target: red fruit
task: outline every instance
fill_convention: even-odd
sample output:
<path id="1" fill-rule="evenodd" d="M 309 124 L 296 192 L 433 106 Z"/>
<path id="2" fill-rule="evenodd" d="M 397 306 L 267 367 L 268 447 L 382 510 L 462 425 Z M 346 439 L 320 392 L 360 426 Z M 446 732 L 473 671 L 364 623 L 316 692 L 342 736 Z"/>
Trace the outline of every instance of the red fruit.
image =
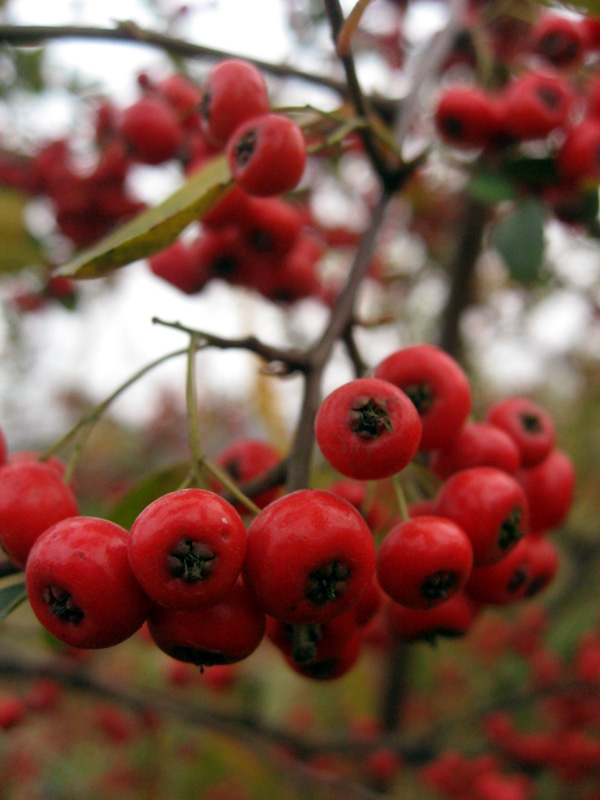
<path id="1" fill-rule="evenodd" d="M 357 630 L 348 642 L 334 655 L 329 658 L 304 664 L 298 664 L 293 659 L 288 657 L 286 661 L 293 671 L 307 678 L 318 681 L 335 680 L 349 672 L 359 659 L 362 648 L 361 632 Z"/>
<path id="2" fill-rule="evenodd" d="M 252 197 L 247 203 L 246 212 L 239 222 L 243 240 L 251 252 L 263 258 L 272 259 L 278 264 L 281 258 L 289 252 L 297 240 L 303 225 L 303 218 L 295 206 L 279 198 L 260 198 Z"/>
<path id="3" fill-rule="evenodd" d="M 201 217 L 201 221 L 204 226 L 210 228 L 221 228 L 232 225 L 240 225 L 244 223 L 250 204 L 251 198 L 239 186 L 233 185 L 218 202 L 209 208 Z"/>
<path id="4" fill-rule="evenodd" d="M 239 284 L 245 282 L 248 265 L 247 256 L 241 242 L 239 231 L 236 227 L 226 227 L 206 230 L 190 245 L 193 262 L 207 275 L 212 278 L 217 278 L 233 284 Z"/>
<path id="5" fill-rule="evenodd" d="M 556 161 L 559 174 L 563 180 L 576 183 L 587 184 L 596 184 L 600 179 L 600 118 L 594 116 L 585 118 L 569 130 L 558 152 Z"/>
<path id="6" fill-rule="evenodd" d="M 127 531 L 114 523 L 102 519 L 82 516 L 64 520 L 53 525 L 37 540 L 30 553 L 26 569 L 26 583 L 29 600 L 35 614 L 42 625 L 60 641 L 77 648 L 103 648 L 118 644 L 133 635 L 143 624 L 150 610 L 150 601 L 139 586 L 130 567 L 127 549 L 129 535 Z"/>
<path id="7" fill-rule="evenodd" d="M 543 535 L 529 534 L 526 538 L 528 547 L 529 567 L 529 579 L 525 594 L 529 597 L 533 597 L 543 590 L 554 580 L 560 565 L 560 558 L 559 553 L 554 543 Z"/>
<path id="8" fill-rule="evenodd" d="M 495 98 L 475 86 L 454 85 L 444 89 L 438 102 L 435 113 L 435 121 L 436 127 L 442 138 L 450 144 L 461 147 L 486 147 L 494 142 L 500 131 L 500 119 Z"/>
<path id="9" fill-rule="evenodd" d="M 355 605 L 368 587 L 374 575 L 375 547 L 368 527 L 358 512 L 346 501 L 326 491 L 306 489 L 293 492 L 273 502 L 258 514 L 248 528 L 248 546 L 244 569 L 245 576 L 260 605 L 269 616 L 291 623 L 321 623 L 340 615 Z"/>
<path id="10" fill-rule="evenodd" d="M 438 515 L 452 520 L 464 530 L 473 547 L 474 567 L 488 566 L 503 559 L 523 536 L 527 529 L 528 511 L 527 499 L 521 486 L 515 478 L 500 470 L 490 467 L 475 467 L 454 473 L 440 489 L 436 503 L 436 511 Z"/>
<path id="11" fill-rule="evenodd" d="M 153 640 L 159 648 L 173 658 L 202 667 L 235 663 L 246 658 L 258 647 L 265 633 L 265 615 L 259 608 L 241 578 L 226 595 L 202 609 L 201 614 L 196 610 L 155 607 L 148 618 L 148 627 Z"/>
<path id="12" fill-rule="evenodd" d="M 323 249 L 319 241 L 313 235 L 301 233 L 291 249 L 282 261 L 277 264 L 275 270 L 271 262 L 263 262 L 262 266 L 255 261 L 251 267 L 251 272 L 248 277 L 248 285 L 254 287 L 266 298 L 279 303 L 291 303 L 309 297 L 316 297 L 320 295 L 321 285 L 317 264 L 323 253 Z"/>
<path id="13" fill-rule="evenodd" d="M 478 602 L 495 605 L 504 605 L 520 599 L 524 597 L 530 584 L 530 567 L 528 538 L 524 537 L 516 545 L 502 560 L 490 566 L 474 568 L 466 584 L 466 591 L 469 596 Z"/>
<path id="14" fill-rule="evenodd" d="M 392 601 L 387 606 L 387 623 L 391 633 L 396 637 L 402 640 L 411 642 L 421 640 L 433 642 L 439 637 L 459 637 L 465 635 L 471 626 L 477 614 L 478 604 L 467 596 L 464 591 L 460 591 L 444 602 L 429 609 L 416 609 L 406 607 Z"/>
<path id="15" fill-rule="evenodd" d="M 177 240 L 170 246 L 152 256 L 148 260 L 148 264 L 153 274 L 169 283 L 183 292 L 190 295 L 198 293 L 205 285 L 210 276 L 208 270 L 199 262 L 193 249 L 181 240 Z"/>
<path id="16" fill-rule="evenodd" d="M 532 32 L 532 50 L 555 67 L 559 69 L 573 67 L 580 64 L 585 54 L 586 47 L 585 34 L 579 20 L 556 14 L 548 13 L 542 15 L 536 23 Z"/>
<path id="17" fill-rule="evenodd" d="M 517 479 L 524 489 L 528 503 L 531 530 L 539 532 L 556 528 L 565 520 L 572 504 L 575 485 L 575 470 L 571 460 L 562 450 L 555 449 L 539 464 L 530 468 L 520 470 L 517 474 Z"/>
<path id="18" fill-rule="evenodd" d="M 402 470 L 416 454 L 421 434 L 421 427 L 418 414 L 406 394 L 389 382 L 373 378 L 362 378 L 347 383 L 332 392 L 321 404 L 315 419 L 315 434 L 317 442 L 326 460 L 337 470 L 348 477 L 363 480 L 374 480 L 388 477 Z"/>
<path id="19" fill-rule="evenodd" d="M 510 84 L 499 100 L 502 119 L 502 126 L 506 134 L 518 140 L 528 140 L 543 139 L 553 131 L 566 125 L 573 100 L 572 92 L 567 82 L 560 77 L 551 73 L 530 71 L 523 73 Z"/>
<path id="20" fill-rule="evenodd" d="M 520 465 L 520 455 L 517 446 L 510 436 L 498 427 L 490 424 L 473 422 L 466 424 L 446 447 L 432 452 L 429 466 L 433 473 L 438 477 L 443 480 L 459 470 L 476 466 L 491 466 L 502 470 L 510 474 L 515 474 Z"/>
<path id="21" fill-rule="evenodd" d="M 202 97 L 202 93 L 198 87 L 182 74 L 175 74 L 160 82 L 157 87 L 157 91 L 167 102 L 175 112 L 179 120 L 186 122 L 193 118 L 196 113 Z"/>
<path id="22" fill-rule="evenodd" d="M 226 471 L 236 484 L 244 484 L 263 475 L 280 463 L 281 457 L 277 449 L 267 442 L 258 439 L 246 438 L 232 443 L 223 450 L 217 458 L 217 465 Z M 252 497 L 253 502 L 261 509 L 277 498 L 281 492 L 281 486 L 275 486 L 257 495 Z M 215 479 L 211 478 L 211 486 L 215 492 L 222 491 L 222 487 Z M 248 512 L 241 504 L 234 504 L 238 511 Z"/>
<path id="23" fill-rule="evenodd" d="M 267 637 L 283 654 L 300 664 L 305 664 L 325 660 L 337 655 L 340 651 L 356 632 L 357 626 L 354 609 L 331 620 L 318 624 L 295 625 L 267 617 Z"/>
<path id="24" fill-rule="evenodd" d="M 422 433 L 419 445 L 419 450 L 430 450 L 446 446 L 461 429 L 466 420 L 471 408 L 471 392 L 467 377 L 458 363 L 441 349 L 431 345 L 417 345 L 397 351 L 382 361 L 374 370 L 374 377 L 388 381 L 402 389 L 414 403 L 421 419 Z"/>
<path id="25" fill-rule="evenodd" d="M 228 59 L 220 62 L 211 69 L 202 87 L 202 98 L 200 103 L 201 125 L 203 133 L 213 145 L 224 146 L 236 128 L 246 121 L 266 114 L 269 109 L 269 101 L 267 87 L 262 73 L 249 62 L 238 59 Z"/>
<path id="26" fill-rule="evenodd" d="M 53 524 L 67 518 L 76 517 L 79 513 L 77 501 L 71 489 L 65 482 L 55 466 L 34 460 L 23 459 L 11 462 L 0 467 L 0 542 L 11 560 L 19 567 L 24 567 L 31 549 L 38 537 Z"/>
<path id="27" fill-rule="evenodd" d="M 232 588 L 240 573 L 246 550 L 246 531 L 240 515 L 230 503 L 212 492 L 193 488 L 189 488 L 166 494 L 149 504 L 136 519 L 132 526 L 128 550 L 131 567 L 136 578 L 148 596 L 156 603 L 165 607 L 190 609 L 202 607 L 220 598 Z"/>
<path id="28" fill-rule="evenodd" d="M 361 627 L 366 627 L 376 615 L 381 608 L 385 599 L 385 595 L 375 576 L 369 586 L 352 610 L 355 616 L 356 624 Z"/>
<path id="29" fill-rule="evenodd" d="M 235 182 L 248 194 L 263 197 L 278 195 L 290 191 L 296 187 L 303 175 L 306 158 L 306 145 L 302 131 L 293 121 L 282 115 L 276 114 L 265 115 L 251 119 L 235 130 L 227 144 L 226 153 L 230 169 Z"/>
<path id="30" fill-rule="evenodd" d="M 148 164 L 155 165 L 169 160 L 174 157 L 182 139 L 182 133 L 176 115 L 168 104 L 158 96 L 148 95 L 139 100 L 131 106 L 124 110 L 121 123 L 121 128 L 123 135 L 132 149 L 135 156 L 138 160 Z"/>
<path id="31" fill-rule="evenodd" d="M 442 517 L 422 516 L 397 524 L 384 538 L 377 555 L 376 572 L 381 588 L 396 602 L 412 608 L 430 608 L 443 602 L 458 592 L 464 585 L 471 571 L 473 563 L 473 551 L 467 535 L 453 522 Z"/>
<path id="32" fill-rule="evenodd" d="M 488 411 L 486 417 L 487 422 L 501 429 L 511 437 L 519 450 L 521 467 L 529 467 L 541 462 L 549 453 L 554 446 L 555 438 L 554 424 L 549 414 L 538 404 L 524 397 L 514 397 L 499 401 L 491 406 Z"/>
<path id="33" fill-rule="evenodd" d="M 131 718 L 118 706 L 107 703 L 101 703 L 95 710 L 95 723 L 98 730 L 110 741 L 116 743 L 122 743 L 131 741 L 135 735 L 135 727 Z"/>
<path id="34" fill-rule="evenodd" d="M 20 723 L 25 717 L 27 713 L 27 707 L 25 703 L 20 697 L 14 696 L 5 696 L 0 699 L 0 730 L 6 730 L 11 729 Z"/>

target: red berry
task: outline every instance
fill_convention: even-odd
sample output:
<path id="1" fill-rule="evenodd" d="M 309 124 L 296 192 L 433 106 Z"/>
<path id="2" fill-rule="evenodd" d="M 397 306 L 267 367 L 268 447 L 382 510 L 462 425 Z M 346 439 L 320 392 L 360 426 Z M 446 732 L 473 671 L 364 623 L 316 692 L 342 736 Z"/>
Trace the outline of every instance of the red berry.
<path id="1" fill-rule="evenodd" d="M 438 102 L 435 113 L 435 124 L 441 136 L 450 144 L 462 147 L 486 147 L 494 142 L 500 130 L 500 119 L 495 98 L 474 86 L 455 85 L 444 89 Z"/>
<path id="2" fill-rule="evenodd" d="M 558 550 L 552 541 L 545 536 L 531 533 L 526 537 L 529 561 L 529 579 L 525 594 L 527 598 L 535 596 L 542 591 L 554 580 L 560 565 L 560 558 Z"/>
<path id="3" fill-rule="evenodd" d="M 279 198 L 261 198 L 253 197 L 247 203 L 246 212 L 239 222 L 243 240 L 251 252 L 263 258 L 274 260 L 278 266 L 282 257 L 288 253 L 296 242 L 303 225 L 303 219 L 298 209 L 293 205 Z"/>
<path id="4" fill-rule="evenodd" d="M 65 482 L 56 467 L 51 464 L 25 458 L 10 462 L 0 467 L 0 541 L 5 551 L 17 566 L 24 567 L 31 549 L 37 539 L 44 531 L 55 523 L 63 519 L 77 516 L 79 512 L 77 501 L 71 489 Z"/>
<path id="5" fill-rule="evenodd" d="M 532 32 L 532 50 L 553 66 L 559 69 L 577 66 L 583 59 L 586 48 L 585 33 L 579 21 L 559 14 L 548 13 L 542 15 L 536 23 Z"/>
<path id="6" fill-rule="evenodd" d="M 477 603 L 466 595 L 465 591 L 459 591 L 443 603 L 428 609 L 414 609 L 390 601 L 387 607 L 387 624 L 392 634 L 399 639 L 410 642 L 420 640 L 434 642 L 440 637 L 459 637 L 465 635 L 474 621 L 479 607 Z"/>
<path id="7" fill-rule="evenodd" d="M 486 416 L 487 422 L 501 429 L 511 437 L 517 446 L 520 454 L 520 467 L 529 467 L 541 462 L 549 453 L 554 446 L 555 438 L 554 424 L 549 414 L 538 404 L 524 397 L 514 397 L 499 401 L 490 407 Z"/>
<path id="8" fill-rule="evenodd" d="M 231 589 L 240 574 L 246 551 L 246 532 L 240 515 L 230 503 L 212 492 L 193 488 L 168 493 L 149 504 L 133 523 L 129 540 L 129 559 L 136 578 L 148 596 L 157 604 L 172 608 L 197 608 L 212 603 Z"/>
<path id="9" fill-rule="evenodd" d="M 267 617 L 267 637 L 282 653 L 300 664 L 306 664 L 331 658 L 336 655 L 355 634 L 357 627 L 354 609 L 351 610 L 331 620 L 318 624 L 295 625 Z"/>
<path id="10" fill-rule="evenodd" d="M 558 151 L 556 162 L 559 174 L 563 180 L 583 185 L 597 183 L 600 179 L 600 118 L 596 115 L 585 118 L 570 129 Z"/>
<path id="11" fill-rule="evenodd" d="M 530 71 L 523 73 L 510 84 L 499 100 L 503 128 L 508 135 L 518 140 L 528 140 L 543 139 L 553 131 L 566 125 L 573 100 L 572 92 L 567 82 L 560 77 L 551 73 Z"/>
<path id="12" fill-rule="evenodd" d="M 67 644 L 79 648 L 101 648 L 113 646 L 132 636 L 143 624 L 150 610 L 150 601 L 139 586 L 130 567 L 127 547 L 129 535 L 127 531 L 114 523 L 102 519 L 82 516 L 64 520 L 53 525 L 37 540 L 30 553 L 26 569 L 26 583 L 29 600 L 35 614 L 42 625 L 57 638 Z"/>
<path id="13" fill-rule="evenodd" d="M 315 434 L 317 442 L 326 460 L 337 470 L 348 477 L 363 480 L 374 480 L 388 477 L 402 470 L 415 456 L 421 436 L 421 427 L 418 413 L 406 394 L 389 382 L 373 378 L 362 378 L 347 383 L 332 392 L 321 404 L 315 419 Z"/>
<path id="14" fill-rule="evenodd" d="M 249 62 L 238 59 L 228 59 L 220 62 L 211 69 L 202 87 L 202 98 L 200 102 L 201 128 L 205 136 L 213 145 L 224 146 L 236 128 L 246 121 L 267 113 L 269 109 L 269 101 L 267 87 L 262 73 Z"/>
<path id="15" fill-rule="evenodd" d="M 338 679 L 350 671 L 360 657 L 362 648 L 362 642 L 360 631 L 356 630 L 350 640 L 333 655 L 328 658 L 303 664 L 299 664 L 289 657 L 285 660 L 293 671 L 307 678 L 317 681 L 325 681 Z"/>
<path id="16" fill-rule="evenodd" d="M 157 607 L 153 609 L 148 619 L 148 627 L 153 640 L 159 648 L 173 658 L 202 667 L 235 663 L 248 657 L 258 647 L 264 636 L 266 623 L 264 614 L 259 608 L 241 578 L 234 585 L 229 592 L 201 611 L 186 609 L 176 609 Z"/>
<path id="17" fill-rule="evenodd" d="M 516 473 L 520 464 L 520 455 L 517 446 L 510 436 L 498 427 L 490 424 L 473 422 L 466 424 L 446 447 L 432 452 L 429 466 L 433 473 L 443 480 L 459 470 L 476 466 L 492 466 L 512 474 Z"/>
<path id="18" fill-rule="evenodd" d="M 367 484 L 361 481 L 353 480 L 340 480 L 335 482 L 328 487 L 328 491 L 343 498 L 352 504 L 361 514 L 372 531 L 378 531 L 389 520 L 389 512 L 385 505 L 376 498 L 371 496 Z"/>
<path id="19" fill-rule="evenodd" d="M 422 516 L 397 524 L 384 538 L 377 555 L 376 571 L 381 588 L 394 600 L 402 605 L 414 608 L 429 608 L 445 601 L 463 587 L 471 571 L 473 563 L 473 551 L 467 535 L 451 520 L 433 516 Z"/>
<path id="20" fill-rule="evenodd" d="M 528 540 L 525 536 L 517 544 L 503 559 L 490 566 L 474 568 L 466 585 L 466 591 L 470 597 L 479 602 L 495 605 L 504 605 L 515 601 L 524 597 L 530 583 L 530 573 Z"/>
<path id="21" fill-rule="evenodd" d="M 182 74 L 177 73 L 165 79 L 158 84 L 157 91 L 167 102 L 175 112 L 179 120 L 187 123 L 196 113 L 202 97 L 202 93 L 198 87 Z"/>
<path id="22" fill-rule="evenodd" d="M 281 457 L 277 449 L 267 442 L 257 439 L 245 438 L 236 441 L 225 448 L 218 456 L 216 463 L 229 474 L 236 484 L 242 484 L 258 478 L 280 463 Z M 252 497 L 253 502 L 261 509 L 277 498 L 281 492 L 281 486 L 275 486 L 257 495 Z M 218 492 L 223 488 L 216 479 L 211 478 L 211 487 Z M 241 504 L 234 504 L 237 510 L 248 512 Z"/>
<path id="23" fill-rule="evenodd" d="M 414 403 L 421 419 L 422 433 L 419 445 L 419 450 L 430 450 L 446 446 L 459 431 L 465 422 L 471 408 L 471 392 L 467 377 L 458 363 L 441 349 L 431 345 L 417 345 L 397 351 L 382 361 L 374 370 L 374 377 L 388 381 L 402 389 Z"/>
<path id="24" fill-rule="evenodd" d="M 375 547 L 368 527 L 356 509 L 344 500 L 327 491 L 306 489 L 293 492 L 273 502 L 258 514 L 248 528 L 248 545 L 244 571 L 248 583 L 266 613 L 274 618 L 293 623 L 320 623 L 343 614 L 356 604 L 371 582 L 375 566 Z"/>
<path id="25" fill-rule="evenodd" d="M 265 197 L 282 194 L 295 188 L 303 175 L 306 158 L 306 145 L 302 131 L 293 121 L 282 115 L 276 114 L 268 114 L 249 120 L 236 129 L 227 143 L 226 152 L 230 169 L 236 184 L 249 194 L 261 197 Z"/>
<path id="26" fill-rule="evenodd" d="M 185 293 L 190 295 L 198 293 L 205 285 L 210 276 L 209 272 L 197 259 L 194 249 L 180 239 L 171 245 L 152 256 L 148 260 L 148 264 L 152 273 Z"/>
<path id="27" fill-rule="evenodd" d="M 17 696 L 12 696 L 8 695 L 0 698 L 0 730 L 6 730 L 11 729 L 20 723 L 25 717 L 27 713 L 27 706 L 23 699 Z"/>
<path id="28" fill-rule="evenodd" d="M 539 532 L 556 528 L 565 520 L 572 504 L 575 485 L 575 472 L 572 460 L 561 450 L 555 449 L 539 464 L 531 468 L 519 470 L 516 477 L 525 491 L 529 507 L 530 524 L 533 531 Z"/>
<path id="29" fill-rule="evenodd" d="M 515 478 L 500 470 L 490 467 L 475 467 L 454 473 L 440 489 L 436 502 L 436 514 L 452 520 L 464 530 L 472 545 L 475 567 L 488 566 L 504 558 L 523 536 L 527 530 L 528 506 L 525 492 Z"/>
<path id="30" fill-rule="evenodd" d="M 131 147 L 136 158 L 145 163 L 153 165 L 160 164 L 174 157 L 182 137 L 181 130 L 176 115 L 166 102 L 159 97 L 148 95 L 124 110 L 121 125 L 122 133 Z"/>

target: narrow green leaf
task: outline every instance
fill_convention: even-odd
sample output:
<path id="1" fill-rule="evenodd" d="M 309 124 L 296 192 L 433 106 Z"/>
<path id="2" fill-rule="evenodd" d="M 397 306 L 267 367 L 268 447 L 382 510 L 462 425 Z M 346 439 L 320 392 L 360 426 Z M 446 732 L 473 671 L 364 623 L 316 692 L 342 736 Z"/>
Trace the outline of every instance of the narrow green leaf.
<path id="1" fill-rule="evenodd" d="M 27 595 L 25 583 L 17 583 L 0 589 L 0 621 L 2 621 L 24 601 Z"/>
<path id="2" fill-rule="evenodd" d="M 516 206 L 513 212 L 499 223 L 495 233 L 494 246 L 502 258 L 511 276 L 521 282 L 526 283 L 534 281 L 538 276 L 543 261 L 544 247 L 544 209 L 540 202 L 532 199 L 527 199 Z"/>
<path id="3" fill-rule="evenodd" d="M 196 173 L 177 190 L 160 204 L 143 212 L 135 218 L 93 246 L 80 253 L 72 260 L 60 268 L 55 274 L 67 277 L 84 278 L 95 278 L 104 276 L 121 267 L 148 256 L 165 248 L 175 240 L 184 228 L 199 217 L 221 198 L 229 186 L 231 177 L 225 156 L 219 156 L 211 161 L 205 168 Z"/>
<path id="4" fill-rule="evenodd" d="M 2 244 L 0 251 L 0 273 L 6 273 L 17 272 L 26 267 L 39 264 L 41 257 L 40 249 L 33 238 L 26 229 L 24 222 L 24 210 L 31 198 L 27 195 L 11 188 L 4 187 L 0 188 L 0 240 Z"/>

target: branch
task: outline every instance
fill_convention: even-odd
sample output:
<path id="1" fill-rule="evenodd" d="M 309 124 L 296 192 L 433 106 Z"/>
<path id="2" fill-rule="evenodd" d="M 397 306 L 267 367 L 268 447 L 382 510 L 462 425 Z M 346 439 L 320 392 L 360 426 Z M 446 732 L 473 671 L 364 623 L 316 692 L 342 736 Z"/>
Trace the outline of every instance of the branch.
<path id="1" fill-rule="evenodd" d="M 276 348 L 263 343 L 256 337 L 252 335 L 236 339 L 224 338 L 188 327 L 178 322 L 169 322 L 153 316 L 152 323 L 157 324 L 183 332 L 194 337 L 198 348 L 211 346 L 221 349 L 243 349 L 258 355 L 269 365 L 282 364 L 285 368 L 285 372 L 275 371 L 277 375 L 288 374 L 298 371 L 302 372 L 307 369 L 306 359 L 298 350 Z"/>
<path id="2" fill-rule="evenodd" d="M 0 42 L 16 47 L 23 46 L 40 46 L 45 42 L 60 39 L 83 39 L 142 45 L 160 49 L 174 56 L 192 59 L 208 59 L 219 60 L 231 58 L 241 58 L 252 63 L 267 74 L 283 78 L 292 78 L 331 89 L 343 97 L 347 97 L 347 87 L 345 82 L 323 75 L 319 75 L 302 70 L 286 64 L 277 64 L 247 56 L 241 56 L 231 52 L 194 43 L 142 28 L 132 21 L 122 21 L 114 28 L 69 25 L 61 26 L 22 26 L 0 25 Z M 375 97 L 370 99 L 374 106 L 383 114 L 389 115 L 396 104 L 388 99 Z"/>

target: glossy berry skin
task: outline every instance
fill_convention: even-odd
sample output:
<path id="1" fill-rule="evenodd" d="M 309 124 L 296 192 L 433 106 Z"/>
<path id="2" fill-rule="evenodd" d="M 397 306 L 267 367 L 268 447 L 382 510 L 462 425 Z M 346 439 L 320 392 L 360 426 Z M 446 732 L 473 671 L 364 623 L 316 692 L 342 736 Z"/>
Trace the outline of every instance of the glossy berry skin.
<path id="1" fill-rule="evenodd" d="M 508 136 L 522 141 L 546 138 L 551 132 L 566 126 L 573 101 L 572 93 L 568 83 L 561 77 L 550 72 L 533 71 L 523 73 L 510 84 L 501 97 L 499 103 L 502 119 L 502 127 Z"/>
<path id="2" fill-rule="evenodd" d="M 241 517 L 232 505 L 215 493 L 201 489 L 189 488 L 166 494 L 149 504 L 132 524 L 128 550 L 131 567 L 139 583 L 154 603 L 172 608 L 197 608 L 210 604 L 229 591 L 239 576 L 245 556 L 247 535 Z"/>
<path id="3" fill-rule="evenodd" d="M 528 505 L 525 493 L 515 478 L 502 471 L 492 467 L 473 467 L 456 473 L 450 477 L 442 487 L 436 499 L 436 514 L 452 520 L 464 530 L 472 545 L 475 567 L 488 566 L 504 558 L 523 536 L 528 529 Z"/>
<path id="4" fill-rule="evenodd" d="M 263 609 L 269 616 L 291 623 L 320 623 L 341 615 L 354 606 L 368 587 L 374 575 L 375 561 L 375 547 L 368 527 L 358 511 L 343 499 L 325 491 L 306 489 L 286 495 L 270 504 L 257 515 L 248 528 L 248 543 L 244 572 L 248 584 Z"/>
<path id="5" fill-rule="evenodd" d="M 574 466 L 569 456 L 561 450 L 555 448 L 541 463 L 531 468 L 520 470 L 516 477 L 523 488 L 528 500 L 531 531 L 540 532 L 556 528 L 564 522 L 572 504 L 575 487 L 575 471 Z"/>
<path id="6" fill-rule="evenodd" d="M 216 460 L 217 465 L 228 473 L 236 484 L 243 484 L 259 477 L 281 462 L 281 457 L 277 449 L 268 442 L 252 438 L 244 438 L 236 441 L 226 447 L 218 456 Z M 258 495 L 252 497 L 253 502 L 261 509 L 277 498 L 281 492 L 281 486 L 276 486 L 262 492 Z M 211 478 L 211 487 L 216 491 L 221 491 L 222 487 L 215 478 Z M 239 511 L 245 510 L 242 505 L 237 503 L 233 506 Z"/>
<path id="7" fill-rule="evenodd" d="M 334 468 L 347 477 L 363 480 L 375 480 L 389 477 L 405 468 L 416 454 L 421 436 L 421 426 L 418 413 L 406 394 L 389 382 L 373 378 L 361 378 L 342 385 L 327 396 L 320 406 L 315 419 L 315 437 L 324 457 Z"/>
<path id="8" fill-rule="evenodd" d="M 169 609 L 155 606 L 148 619 L 148 629 L 153 640 L 159 648 L 173 658 L 202 667 L 235 663 L 248 657 L 258 646 L 264 637 L 266 622 L 265 616 L 240 578 L 229 592 L 214 603 L 203 608 L 201 612 L 187 609 Z"/>
<path id="9" fill-rule="evenodd" d="M 53 524 L 63 519 L 77 516 L 79 512 L 78 503 L 70 487 L 65 483 L 61 474 L 54 465 L 24 458 L 10 462 L 0 467 L 0 542 L 11 560 L 19 567 L 24 567 L 31 549 L 38 537 Z"/>
<path id="10" fill-rule="evenodd" d="M 168 104 L 159 97 L 148 95 L 127 108 L 123 113 L 121 124 L 121 130 L 135 157 L 141 162 L 152 165 L 163 163 L 173 158 L 182 139 L 182 134 L 176 115 Z"/>
<path id="11" fill-rule="evenodd" d="M 432 472 L 438 477 L 443 480 L 459 470 L 477 466 L 490 466 L 501 469 L 510 474 L 515 474 L 520 465 L 520 455 L 517 446 L 511 437 L 498 427 L 487 423 L 479 423 L 473 422 L 465 424 L 453 440 L 444 448 L 432 452 L 429 465 Z"/>
<path id="12" fill-rule="evenodd" d="M 552 419 L 548 413 L 538 404 L 533 401 L 523 397 L 512 397 L 494 403 L 488 410 L 486 417 L 487 422 L 501 429 L 511 437 L 519 450 L 521 467 L 529 467 L 541 462 L 549 454 L 555 443 L 555 431 Z"/>
<path id="13" fill-rule="evenodd" d="M 269 101 L 267 87 L 262 73 L 250 63 L 240 59 L 226 59 L 215 65 L 210 71 L 202 87 L 202 98 L 200 102 L 201 129 L 204 135 L 212 145 L 224 147 L 236 128 L 245 122 L 267 113 L 269 109 Z"/>
<path id="14" fill-rule="evenodd" d="M 409 642 L 422 641 L 435 642 L 439 637 L 448 638 L 460 637 L 466 634 L 473 623 L 480 607 L 478 603 L 467 596 L 464 591 L 459 591 L 446 601 L 429 609 L 418 609 L 410 608 L 391 601 L 386 608 L 386 619 L 387 625 L 392 635 L 400 640 Z"/>
<path id="15" fill-rule="evenodd" d="M 419 450 L 426 451 L 446 446 L 459 431 L 465 422 L 471 409 L 471 390 L 465 373 L 456 361 L 442 350 L 434 346 L 423 344 L 408 347 L 393 353 L 381 362 L 374 370 L 374 377 L 391 382 L 405 392 L 415 405 L 421 419 L 422 431 Z"/>
<path id="16" fill-rule="evenodd" d="M 102 519 L 82 516 L 64 520 L 53 525 L 36 542 L 29 555 L 26 570 L 26 587 L 31 606 L 40 623 L 60 641 L 77 648 L 104 648 L 118 644 L 133 635 L 145 622 L 151 607 L 150 601 L 137 582 L 130 567 L 127 549 L 129 535 L 127 531 L 114 523 Z"/>
<path id="17" fill-rule="evenodd" d="M 236 184 L 250 195 L 261 197 L 268 197 L 285 193 L 295 188 L 303 175 L 306 159 L 306 145 L 302 131 L 293 121 L 282 115 L 276 114 L 267 114 L 248 121 L 235 130 L 227 144 L 226 153 L 229 166 Z"/>
<path id="18" fill-rule="evenodd" d="M 198 293 L 205 285 L 210 276 L 208 272 L 198 261 L 192 248 L 180 239 L 164 249 L 148 258 L 148 265 L 152 273 L 186 294 L 191 295 Z"/>
<path id="19" fill-rule="evenodd" d="M 504 605 L 517 601 L 525 596 L 530 580 L 530 574 L 528 536 L 524 536 L 506 557 L 491 566 L 474 568 L 465 587 L 468 595 L 476 601 L 492 605 Z"/>
<path id="20" fill-rule="evenodd" d="M 500 131 L 500 120 L 495 99 L 477 87 L 456 85 L 445 89 L 439 99 L 435 113 L 435 125 L 442 138 L 450 144 L 459 147 L 485 147 L 493 144 Z"/>
<path id="21" fill-rule="evenodd" d="M 398 603 L 413 608 L 430 608 L 447 600 L 464 586 L 471 572 L 473 564 L 473 551 L 467 535 L 451 520 L 433 516 L 414 517 L 397 525 L 384 537 L 377 555 L 376 570 L 377 577 L 383 591 Z"/>

